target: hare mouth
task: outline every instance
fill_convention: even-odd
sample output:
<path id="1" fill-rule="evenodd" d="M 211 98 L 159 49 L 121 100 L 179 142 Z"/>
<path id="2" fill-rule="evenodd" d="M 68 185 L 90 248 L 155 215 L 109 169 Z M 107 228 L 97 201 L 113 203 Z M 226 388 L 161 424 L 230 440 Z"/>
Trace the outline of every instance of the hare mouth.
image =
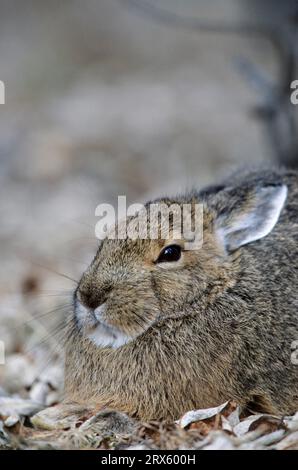
<path id="1" fill-rule="evenodd" d="M 133 338 L 127 335 L 119 329 L 107 323 L 102 317 L 106 309 L 105 303 L 103 304 L 95 310 L 88 309 L 79 302 L 76 302 L 75 309 L 75 315 L 78 326 L 85 336 L 89 338 L 97 347 L 107 347 L 118 348 L 132 340 Z"/>

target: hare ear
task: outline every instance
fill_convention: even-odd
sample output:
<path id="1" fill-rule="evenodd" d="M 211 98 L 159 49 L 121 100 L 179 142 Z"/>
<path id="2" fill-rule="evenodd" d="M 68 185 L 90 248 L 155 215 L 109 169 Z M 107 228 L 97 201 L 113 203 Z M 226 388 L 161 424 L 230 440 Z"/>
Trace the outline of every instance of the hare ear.
<path id="1" fill-rule="evenodd" d="M 278 220 L 282 209 L 286 200 L 288 191 L 286 185 L 279 185 L 277 186 L 269 186 L 256 188 L 248 193 L 245 198 L 241 200 L 239 204 L 232 204 L 232 209 L 225 210 L 223 214 L 218 216 L 215 225 L 215 229 L 219 238 L 222 242 L 227 251 L 233 251 L 242 246 L 260 239 L 266 236 L 272 231 Z"/>

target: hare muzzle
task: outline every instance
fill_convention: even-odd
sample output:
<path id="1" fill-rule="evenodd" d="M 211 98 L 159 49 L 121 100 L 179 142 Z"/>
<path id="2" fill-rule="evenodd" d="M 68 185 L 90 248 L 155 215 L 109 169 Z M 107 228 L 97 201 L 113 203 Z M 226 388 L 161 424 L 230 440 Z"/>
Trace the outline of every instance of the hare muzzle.
<path id="1" fill-rule="evenodd" d="M 117 348 L 127 343 L 131 338 L 114 326 L 110 325 L 105 318 L 105 314 L 107 310 L 106 302 L 94 309 L 86 308 L 81 302 L 76 301 L 75 313 L 78 324 L 80 328 L 83 332 L 96 346 Z"/>

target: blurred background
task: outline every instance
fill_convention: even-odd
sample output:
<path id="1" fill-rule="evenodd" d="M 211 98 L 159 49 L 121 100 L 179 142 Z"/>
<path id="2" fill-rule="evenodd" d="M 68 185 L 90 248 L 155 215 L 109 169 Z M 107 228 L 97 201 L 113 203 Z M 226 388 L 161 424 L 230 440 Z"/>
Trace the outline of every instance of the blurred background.
<path id="1" fill-rule="evenodd" d="M 293 166 L 297 165 L 297 107 L 290 103 L 290 82 L 297 78 L 297 43 L 298 6 L 295 0 L 86 0 L 51 0 L 0 0 L 0 78 L 6 86 L 6 104 L 0 106 L 0 191 L 1 195 L 0 254 L 0 340 L 5 344 L 5 364 L 0 366 L 0 394 L 19 394 L 47 404 L 56 403 L 61 395 L 63 335 L 57 323 L 71 308 L 71 292 L 76 283 L 57 273 L 78 279 L 94 255 L 98 243 L 94 234 L 96 220 L 94 213 L 97 204 L 105 202 L 116 203 L 117 195 L 126 195 L 129 202 L 141 202 L 149 197 L 202 186 L 218 179 L 236 166 L 261 163 L 272 165 L 278 162 Z"/>

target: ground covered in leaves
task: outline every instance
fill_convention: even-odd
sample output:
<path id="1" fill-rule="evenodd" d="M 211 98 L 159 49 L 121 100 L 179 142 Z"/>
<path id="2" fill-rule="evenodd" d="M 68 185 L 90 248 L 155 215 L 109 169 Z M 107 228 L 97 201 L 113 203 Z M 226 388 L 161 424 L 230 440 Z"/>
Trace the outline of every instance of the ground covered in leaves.
<path id="1" fill-rule="evenodd" d="M 144 423 L 136 421 L 121 413 L 110 410 L 99 411 L 74 405 L 58 405 L 38 412 L 41 406 L 31 401 L 8 397 L 0 397 L 0 449 L 126 449 L 155 450 L 162 449 L 233 450 L 238 449 L 242 450 L 263 449 L 288 450 L 293 449 L 298 450 L 298 412 L 295 416 L 282 418 L 275 416 L 261 414 L 249 415 L 241 415 L 236 403 L 228 402 L 216 408 L 190 411 L 183 416 L 179 421 L 171 423 L 159 422 L 152 422 Z"/>

